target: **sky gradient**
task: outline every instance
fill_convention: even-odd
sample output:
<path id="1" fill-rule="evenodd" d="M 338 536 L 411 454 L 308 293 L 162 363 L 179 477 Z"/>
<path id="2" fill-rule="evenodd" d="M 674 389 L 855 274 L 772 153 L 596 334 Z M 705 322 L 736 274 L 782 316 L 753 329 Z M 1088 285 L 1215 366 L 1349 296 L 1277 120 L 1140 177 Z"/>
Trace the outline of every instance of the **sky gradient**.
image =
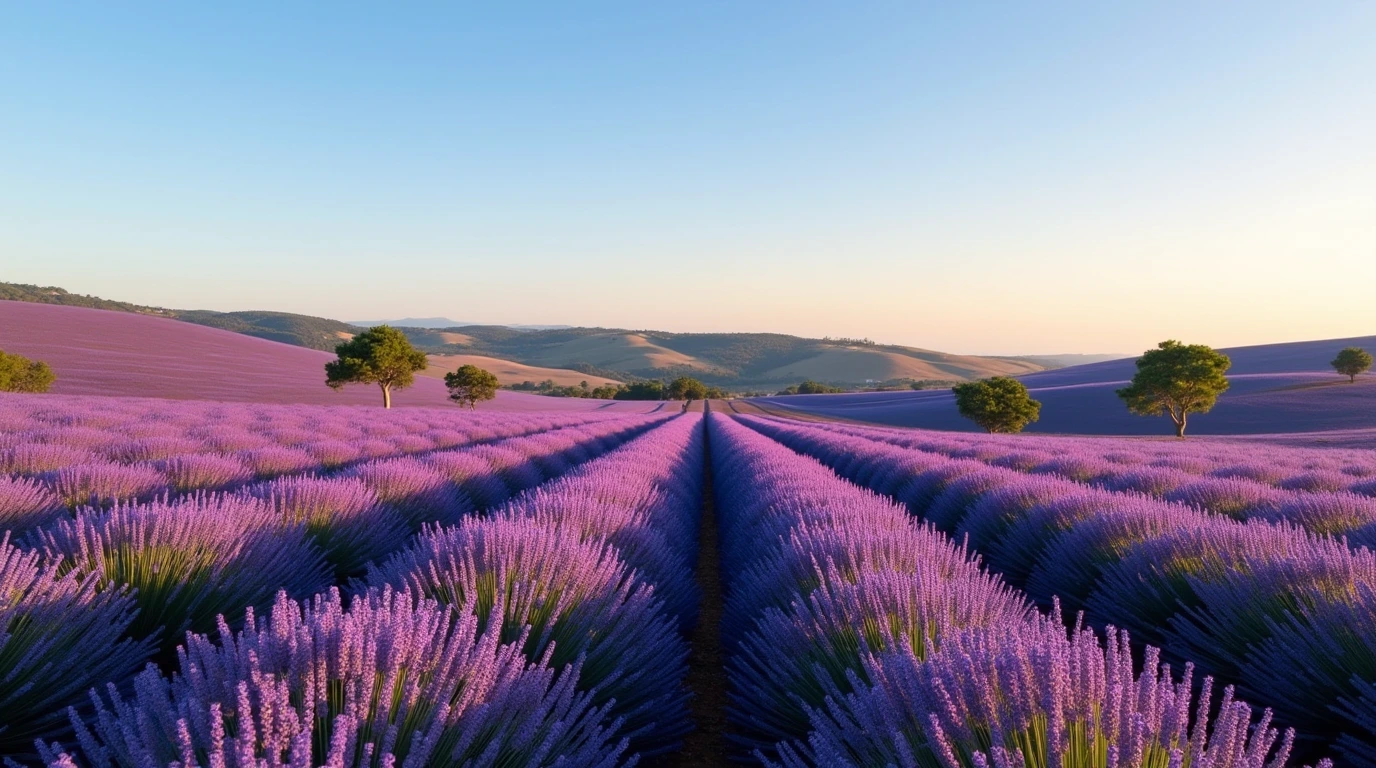
<path id="1" fill-rule="evenodd" d="M 177 307 L 297 311 L 342 319 L 442 315 L 465 321 L 857 336 L 963 353 L 1136 352 L 1168 336 L 1218 346 L 1376 334 L 1376 5 L 1371 2 L 1080 4 L 621 3 L 473 7 L 255 4 L 197 8 L 125 4 L 8 6 L 0 17 L 0 280 L 49 284 L 117 299 Z"/>

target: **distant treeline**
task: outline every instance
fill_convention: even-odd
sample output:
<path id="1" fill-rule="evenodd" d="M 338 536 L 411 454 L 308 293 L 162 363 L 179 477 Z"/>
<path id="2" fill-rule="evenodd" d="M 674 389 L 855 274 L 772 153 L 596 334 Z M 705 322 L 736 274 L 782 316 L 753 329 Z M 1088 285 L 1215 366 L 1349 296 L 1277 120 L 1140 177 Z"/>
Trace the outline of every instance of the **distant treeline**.
<path id="1" fill-rule="evenodd" d="M 559 385 L 550 378 L 540 382 L 525 381 L 507 386 L 507 389 L 555 397 L 591 398 L 595 399 L 648 401 L 671 400 L 718 399 L 727 397 L 728 393 L 718 387 L 710 386 L 689 377 L 680 377 L 668 383 L 661 380 L 649 380 L 620 384 L 609 384 L 593 387 L 585 380 L 576 385 Z"/>
<path id="2" fill-rule="evenodd" d="M 877 342 L 868 338 L 835 337 L 825 336 L 821 339 L 823 343 L 847 346 L 878 346 Z"/>

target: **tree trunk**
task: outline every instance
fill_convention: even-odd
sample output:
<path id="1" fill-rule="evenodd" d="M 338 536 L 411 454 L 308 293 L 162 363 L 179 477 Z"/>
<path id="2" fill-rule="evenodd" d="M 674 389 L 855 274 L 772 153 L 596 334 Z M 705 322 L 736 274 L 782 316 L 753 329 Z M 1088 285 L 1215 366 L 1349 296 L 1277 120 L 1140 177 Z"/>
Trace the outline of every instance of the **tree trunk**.
<path id="1" fill-rule="evenodd" d="M 383 395 L 384 409 L 391 409 L 391 398 L 390 387 L 387 385 L 381 385 L 382 393 Z"/>
<path id="2" fill-rule="evenodd" d="M 1175 424 L 1176 426 L 1176 434 L 1177 438 L 1183 439 L 1185 438 L 1186 418 L 1182 415 L 1180 419 L 1176 420 Z"/>

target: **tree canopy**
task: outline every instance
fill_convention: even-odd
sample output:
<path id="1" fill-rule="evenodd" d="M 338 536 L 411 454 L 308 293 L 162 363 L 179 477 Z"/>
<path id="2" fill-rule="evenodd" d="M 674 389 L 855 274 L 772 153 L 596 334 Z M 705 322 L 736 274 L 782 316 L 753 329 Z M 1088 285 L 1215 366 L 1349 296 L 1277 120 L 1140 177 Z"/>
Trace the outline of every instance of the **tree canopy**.
<path id="1" fill-rule="evenodd" d="M 686 376 L 681 376 L 672 381 L 667 388 L 667 398 L 671 400 L 694 400 L 705 399 L 708 395 L 708 388 L 702 381 Z"/>
<path id="2" fill-rule="evenodd" d="M 840 387 L 831 386 L 811 380 L 806 380 L 797 385 L 792 385 L 776 393 L 780 395 L 811 394 L 840 393 L 846 391 Z"/>
<path id="3" fill-rule="evenodd" d="M 19 393 L 45 393 L 57 377 L 46 363 L 32 360 L 16 354 L 10 354 L 0 351 L 0 391 Z"/>
<path id="4" fill-rule="evenodd" d="M 1369 370 L 1373 364 L 1373 355 L 1360 347 L 1347 347 L 1340 351 L 1331 364 L 1338 373 L 1349 376 L 1351 382 L 1355 382 L 1356 376 Z"/>
<path id="5" fill-rule="evenodd" d="M 471 364 L 466 364 L 445 375 L 444 380 L 451 400 L 475 409 L 478 402 L 495 399 L 500 382 L 495 374 Z"/>
<path id="6" fill-rule="evenodd" d="M 326 384 L 337 390 L 349 383 L 377 383 L 381 389 L 385 408 L 391 408 L 391 390 L 408 388 L 414 381 L 414 373 L 428 367 L 425 353 L 414 348 L 402 332 L 387 325 L 381 325 L 369 329 L 336 346 L 337 359 L 326 363 Z"/>
<path id="7" fill-rule="evenodd" d="M 959 384 L 952 388 L 960 414 L 991 433 L 1018 433 L 1029 423 L 1037 421 L 1040 413 L 1041 403 L 1030 398 L 1028 391 L 1023 383 L 1011 377 L 994 377 L 987 379 Z"/>
<path id="8" fill-rule="evenodd" d="M 1176 427 L 1176 437 L 1184 438 L 1189 413 L 1205 413 L 1212 409 L 1219 396 L 1228 389 L 1229 383 L 1225 375 L 1231 364 L 1229 357 L 1205 345 L 1186 345 L 1174 340 L 1160 342 L 1156 349 L 1149 350 L 1136 361 L 1137 371 L 1128 387 L 1115 391 L 1131 412 L 1145 416 L 1168 415 Z"/>
<path id="9" fill-rule="evenodd" d="M 664 400 L 666 389 L 662 381 L 654 380 L 649 381 L 635 382 L 626 385 L 617 391 L 613 397 L 617 400 Z"/>

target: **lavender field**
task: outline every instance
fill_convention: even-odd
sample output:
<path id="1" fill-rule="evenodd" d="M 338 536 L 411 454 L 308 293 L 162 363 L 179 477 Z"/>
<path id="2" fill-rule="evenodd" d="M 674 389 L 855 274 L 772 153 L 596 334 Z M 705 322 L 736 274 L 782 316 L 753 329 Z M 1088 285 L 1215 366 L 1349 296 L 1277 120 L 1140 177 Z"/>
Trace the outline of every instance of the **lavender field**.
<path id="1" fill-rule="evenodd" d="M 688 766 L 692 765 L 1024 767 L 1376 765 L 1376 453 L 1256 442 L 940 432 L 781 418 L 731 400 L 685 410 L 676 403 L 538 397 L 505 391 L 476 411 L 445 405 L 437 379 L 419 379 L 386 411 L 362 388 L 332 393 L 319 382 L 324 353 L 146 315 L 0 301 L 23 350 L 52 361 L 59 382 L 51 394 L 4 394 L 0 410 L 0 752 L 7 764 L 67 766 Z M 1039 375 L 1090 413 L 1107 363 Z M 937 400 L 923 394 L 832 395 L 841 415 Z M 1267 396 L 1278 377 L 1316 378 L 1303 370 L 1235 376 L 1235 397 Z M 1319 390 L 1321 411 L 1337 396 L 1365 398 L 1366 384 Z M 1309 366 L 1309 357 L 1257 356 L 1252 365 Z M 1323 417 L 1350 421 L 1362 409 L 1343 406 Z"/>
<path id="2" fill-rule="evenodd" d="M 1376 768 L 1376 98 L 1376 3 L 520 3 L 132 3 L 11 3 L 0 21 L 0 353 L 0 768 Z"/>
<path id="3" fill-rule="evenodd" d="M 698 765 L 741 761 L 780 766 L 1189 766 L 1376 765 L 1376 458 L 1366 451 L 1191 442 L 941 433 L 703 412 L 471 411 L 454 408 L 384 409 L 63 395 L 6 395 L 0 407 L 0 751 L 10 763 L 71 766 Z"/>
<path id="4" fill-rule="evenodd" d="M 1192 435 L 1245 436 L 1288 442 L 1376 448 L 1376 378 L 1364 376 L 1352 384 L 1334 373 L 1329 363 L 1343 346 L 1376 347 L 1376 337 L 1366 337 L 1224 349 L 1232 361 L 1228 388 L 1211 412 L 1192 423 Z M 1133 377 L 1133 360 L 1125 359 L 1039 372 L 1019 378 L 1044 406 L 1041 419 L 1026 428 L 1030 432 L 1061 434 L 1126 435 L 1163 435 L 1160 422 L 1128 413 L 1115 391 Z M 893 426 L 960 431 L 979 429 L 957 413 L 949 388 L 925 390 L 772 397 L 759 401 L 774 411 Z"/>

